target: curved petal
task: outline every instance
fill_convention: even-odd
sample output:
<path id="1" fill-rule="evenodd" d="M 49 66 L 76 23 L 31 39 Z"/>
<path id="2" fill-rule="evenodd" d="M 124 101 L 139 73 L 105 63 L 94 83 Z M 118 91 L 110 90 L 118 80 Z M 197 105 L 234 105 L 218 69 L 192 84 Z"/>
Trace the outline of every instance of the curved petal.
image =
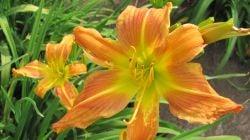
<path id="1" fill-rule="evenodd" d="M 87 81 L 85 87 L 83 91 L 76 100 L 76 103 L 72 109 L 59 121 L 53 125 L 53 130 L 58 133 L 68 128 L 75 127 L 81 128 L 85 128 L 97 120 L 101 118 L 107 118 L 112 116 L 120 111 L 126 107 L 132 97 L 134 96 L 135 92 L 133 89 L 127 88 L 126 83 L 119 83 L 119 79 L 117 71 L 105 71 L 107 72 L 102 72 Z M 107 76 L 109 78 L 103 78 Z"/>
<path id="2" fill-rule="evenodd" d="M 44 77 L 44 72 L 47 66 L 47 65 L 42 63 L 37 60 L 35 60 L 31 62 L 26 65 L 25 66 L 18 69 L 13 69 L 12 72 L 13 70 L 13 75 L 16 76 L 25 76 L 33 78 L 40 78 Z"/>
<path id="3" fill-rule="evenodd" d="M 137 99 L 138 101 L 135 107 L 136 107 L 135 111 L 132 118 L 127 124 L 127 130 L 123 132 L 122 131 L 122 135 L 121 139 L 124 140 L 153 140 L 155 137 L 157 133 L 158 128 L 159 110 L 159 99 L 158 94 L 151 92 L 146 92 L 141 99 Z"/>
<path id="4" fill-rule="evenodd" d="M 46 47 L 46 58 L 49 63 L 53 63 L 54 61 L 58 62 L 62 62 L 64 63 L 67 59 L 70 54 L 72 47 L 73 41 L 74 43 L 74 36 L 72 35 L 67 35 L 65 36 L 64 36 L 63 40 L 58 44 L 52 44 L 48 43 Z"/>
<path id="5" fill-rule="evenodd" d="M 236 113 L 242 110 L 242 106 L 235 103 L 231 100 L 227 98 L 221 97 L 223 96 L 214 95 L 203 93 L 190 91 L 188 90 L 184 91 L 178 90 L 172 90 L 174 91 L 169 91 L 167 95 L 166 94 L 166 99 L 168 100 L 171 113 L 181 119 L 187 120 L 188 122 L 193 123 L 197 123 L 206 124 L 211 123 L 218 119 L 220 117 L 226 114 L 231 113 Z"/>
<path id="6" fill-rule="evenodd" d="M 72 63 L 74 64 L 70 64 L 69 67 L 69 74 L 70 76 L 74 76 L 86 73 L 87 69 L 86 65 L 81 63 Z"/>
<path id="7" fill-rule="evenodd" d="M 178 86 L 184 87 L 189 89 L 207 93 L 212 94 L 217 94 L 216 91 L 213 90 L 208 82 L 202 72 L 202 68 L 200 64 L 196 63 L 186 63 L 188 64 L 184 64 L 181 66 L 171 66 L 167 68 L 167 72 L 165 72 L 170 74 L 170 80 L 174 83 L 178 84 Z"/>
<path id="8" fill-rule="evenodd" d="M 161 61 L 164 63 L 168 62 L 168 65 L 176 65 L 190 61 L 203 50 L 204 46 L 204 42 L 200 33 L 197 26 L 190 24 L 184 24 L 173 31 L 169 34 L 166 40 L 166 43 L 164 47 L 159 49 L 157 53 L 158 54 L 159 54 L 164 57 Z"/>
<path id="9" fill-rule="evenodd" d="M 201 72 L 201 67 L 197 64 L 187 64 L 178 68 L 178 67 L 169 68 L 169 72 L 173 72 L 169 76 L 169 82 L 167 90 L 163 96 L 164 96 L 169 103 L 170 111 L 176 116 L 181 119 L 186 120 L 191 123 L 200 123 L 205 124 L 213 122 L 220 117 L 228 113 L 234 113 L 239 112 L 242 108 L 242 106 L 235 103 L 231 100 L 218 95 L 211 87 L 205 79 Z"/>
<path id="10" fill-rule="evenodd" d="M 37 86 L 36 87 L 35 91 L 36 95 L 40 97 L 41 98 L 43 98 L 47 91 L 54 87 L 56 82 L 56 79 L 47 78 L 43 78 L 45 79 L 40 80 Z"/>
<path id="11" fill-rule="evenodd" d="M 168 29 L 170 25 L 170 12 L 172 8 L 172 4 L 171 3 L 167 3 L 165 7 L 161 9 L 149 8 L 151 9 L 145 8 L 137 8 L 133 6 L 128 6 L 120 15 L 117 20 L 117 25 L 116 23 L 118 35 L 119 42 L 120 41 L 127 46 L 132 46 L 138 49 L 139 47 L 139 51 L 144 50 L 145 47 L 158 47 L 168 33 Z"/>
<path id="12" fill-rule="evenodd" d="M 111 62 L 112 63 L 118 58 L 124 56 L 123 48 L 118 44 L 119 43 L 110 39 L 104 38 L 103 38 L 99 32 L 94 29 L 85 28 L 80 26 L 79 26 L 74 29 L 74 33 L 76 41 L 79 45 L 85 49 L 85 52 L 89 58 L 90 59 L 94 62 L 102 66 L 107 67 L 111 66 Z"/>
<path id="13" fill-rule="evenodd" d="M 73 84 L 69 82 L 66 82 L 65 84 L 59 87 L 56 87 L 55 90 L 57 96 L 59 97 L 60 101 L 67 110 L 69 110 L 73 107 L 74 103 L 75 100 L 78 94 L 77 90 Z"/>

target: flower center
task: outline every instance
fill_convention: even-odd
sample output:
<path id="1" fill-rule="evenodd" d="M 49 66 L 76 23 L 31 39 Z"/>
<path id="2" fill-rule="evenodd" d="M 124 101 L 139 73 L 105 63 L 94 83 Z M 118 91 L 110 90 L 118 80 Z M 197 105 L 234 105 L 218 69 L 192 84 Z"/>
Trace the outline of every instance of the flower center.
<path id="1" fill-rule="evenodd" d="M 132 75 L 135 79 L 137 82 L 146 84 L 146 86 L 148 86 L 153 82 L 154 78 L 154 62 L 153 62 L 149 60 L 144 60 L 140 57 L 131 57 L 129 60 L 129 68 L 131 71 Z"/>
<path id="2" fill-rule="evenodd" d="M 52 79 L 56 80 L 56 84 L 60 85 L 64 83 L 68 78 L 68 67 L 64 65 L 54 64 L 50 64 L 50 78 L 54 78 Z"/>

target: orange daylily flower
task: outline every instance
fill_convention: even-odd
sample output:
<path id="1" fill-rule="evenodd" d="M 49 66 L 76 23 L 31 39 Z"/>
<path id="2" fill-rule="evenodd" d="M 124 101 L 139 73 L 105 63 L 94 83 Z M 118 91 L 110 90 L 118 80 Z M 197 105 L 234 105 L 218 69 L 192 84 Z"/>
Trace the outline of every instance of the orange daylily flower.
<path id="1" fill-rule="evenodd" d="M 60 101 L 68 110 L 72 108 L 74 101 L 78 94 L 77 90 L 73 84 L 69 82 L 69 78 L 73 77 L 74 76 L 82 74 L 86 72 L 86 67 L 84 64 L 80 63 L 75 63 L 67 65 L 66 64 L 67 59 L 71 51 L 73 42 L 74 42 L 74 36 L 72 35 L 68 35 L 63 38 L 63 40 L 58 44 L 47 44 L 46 49 L 46 54 L 47 64 L 42 63 L 37 60 L 35 60 L 31 62 L 25 66 L 18 69 L 13 69 L 13 72 L 14 76 L 25 76 L 33 78 L 37 78 L 41 79 L 38 84 L 36 88 L 35 92 L 39 97 L 43 98 L 47 91 L 53 88 L 55 88 L 55 92 L 57 97 L 59 97 Z"/>
<path id="2" fill-rule="evenodd" d="M 165 7 L 161 9 L 147 8 L 137 8 L 133 6 L 129 6 L 122 12 L 117 21 L 117 26 L 118 40 L 113 40 L 104 38 L 95 30 L 82 27 L 75 27 L 74 32 L 77 43 L 84 48 L 84 51 L 91 60 L 100 65 L 108 69 L 97 72 L 89 76 L 85 83 L 84 89 L 75 101 L 74 106 L 61 120 L 52 125 L 55 132 L 59 132 L 71 127 L 85 128 L 100 118 L 107 118 L 112 116 L 125 108 L 131 99 L 135 97 L 134 113 L 131 119 L 126 122 L 128 128 L 121 133 L 121 139 L 132 140 L 151 140 L 156 136 L 158 127 L 159 111 L 159 100 L 163 97 L 168 101 L 170 110 L 174 115 L 191 123 L 200 123 L 205 124 L 213 122 L 224 114 L 239 112 L 243 107 L 235 103 L 230 99 L 220 96 L 209 84 L 202 73 L 201 64 L 190 62 L 193 58 L 201 52 L 206 45 L 204 38 L 207 34 L 202 34 L 198 26 L 190 24 L 184 24 L 170 32 L 170 12 L 172 7 L 172 3 L 167 3 Z"/>

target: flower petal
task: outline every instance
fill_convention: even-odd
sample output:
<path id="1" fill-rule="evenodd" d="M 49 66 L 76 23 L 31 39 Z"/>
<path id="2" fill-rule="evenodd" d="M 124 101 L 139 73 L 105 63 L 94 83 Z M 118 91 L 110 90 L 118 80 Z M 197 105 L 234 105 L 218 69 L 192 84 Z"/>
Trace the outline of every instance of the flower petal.
<path id="1" fill-rule="evenodd" d="M 146 92 L 141 99 L 137 99 L 138 101 L 135 107 L 136 107 L 135 111 L 132 118 L 127 124 L 127 130 L 123 132 L 122 133 L 122 139 L 125 140 L 153 140 L 155 137 L 157 133 L 158 128 L 159 110 L 159 99 L 158 94 L 150 92 Z"/>
<path id="2" fill-rule="evenodd" d="M 128 6 L 120 15 L 117 20 L 117 28 L 119 42 L 120 41 L 127 46 L 131 46 L 142 49 L 142 51 L 145 46 L 150 47 L 155 47 L 160 43 L 162 42 L 165 37 L 168 33 L 168 29 L 170 25 L 170 12 L 172 8 L 172 4 L 171 3 L 167 3 L 165 7 L 161 9 L 149 8 L 151 9 L 145 8 L 137 8 L 133 6 Z"/>
<path id="3" fill-rule="evenodd" d="M 40 80 L 35 90 L 36 95 L 40 97 L 41 98 L 43 98 L 47 91 L 54 87 L 56 82 L 56 79 L 47 78 L 43 78 L 45 79 Z"/>
<path id="4" fill-rule="evenodd" d="M 237 36 L 241 36 L 250 35 L 250 28 L 236 28 L 233 23 L 233 19 L 231 19 L 226 22 L 215 22 L 214 24 L 214 19 L 212 18 L 208 18 L 210 19 L 203 21 L 205 22 L 200 23 L 199 29 L 206 44 L 209 44 L 220 40 Z"/>
<path id="5" fill-rule="evenodd" d="M 52 44 L 48 43 L 46 47 L 46 58 L 49 63 L 56 61 L 59 62 L 57 61 L 61 62 L 65 62 L 70 54 L 72 47 L 72 45 L 74 41 L 74 36 L 72 35 L 66 35 L 63 39 L 59 44 Z"/>
<path id="6" fill-rule="evenodd" d="M 74 76 L 86 73 L 87 69 L 86 65 L 81 63 L 73 63 L 75 64 L 70 64 L 69 67 L 69 74 L 70 76 Z"/>
<path id="7" fill-rule="evenodd" d="M 196 63 L 186 63 L 188 64 L 184 64 L 181 66 L 171 66 L 167 68 L 168 72 L 171 76 L 170 80 L 174 83 L 178 84 L 178 86 L 184 87 L 189 89 L 198 91 L 210 94 L 217 94 L 216 91 L 213 90 L 208 82 L 202 72 L 202 68 L 200 64 Z"/>
<path id="8" fill-rule="evenodd" d="M 124 53 L 121 46 L 115 41 L 111 40 L 112 39 L 103 38 L 99 32 L 94 29 L 85 28 L 80 26 L 79 26 L 74 29 L 74 33 L 76 41 L 79 45 L 85 49 L 85 52 L 89 58 L 90 59 L 94 62 L 100 65 L 105 67 L 109 67 L 117 58 L 121 57 L 125 54 Z"/>
<path id="9" fill-rule="evenodd" d="M 67 110 L 69 110 L 73 107 L 74 103 L 75 100 L 78 94 L 77 90 L 73 84 L 69 82 L 66 82 L 65 84 L 59 87 L 56 87 L 55 90 L 57 96 L 59 97 L 60 101 L 64 106 Z"/>
<path id="10" fill-rule="evenodd" d="M 112 116 L 120 111 L 126 107 L 130 100 L 133 96 L 135 91 L 131 89 L 127 89 L 126 83 L 122 84 L 118 82 L 117 72 L 113 71 L 107 71 L 96 74 L 86 82 L 85 87 L 82 93 L 77 97 L 76 102 L 73 108 L 59 121 L 53 125 L 53 130 L 58 133 L 68 128 L 75 127 L 81 128 L 85 128 L 97 120 L 101 118 L 107 118 Z"/>
<path id="11" fill-rule="evenodd" d="M 42 63 L 37 60 L 35 60 L 31 62 L 26 65 L 25 66 L 18 69 L 13 69 L 12 72 L 13 70 L 13 75 L 16 76 L 25 76 L 33 78 L 40 78 L 44 77 L 44 72 L 47 66 L 47 65 Z"/>
<path id="12" fill-rule="evenodd" d="M 158 50 L 157 55 L 160 54 L 164 56 L 164 57 L 161 61 L 164 63 L 170 63 L 167 65 L 176 65 L 191 61 L 194 57 L 200 53 L 203 49 L 204 42 L 200 33 L 197 26 L 190 24 L 184 24 L 173 31 L 169 34 L 166 41 L 166 45 Z"/>
<path id="13" fill-rule="evenodd" d="M 221 96 L 202 93 L 198 92 L 194 92 L 191 90 L 182 91 L 180 90 L 172 90 L 174 91 L 169 91 L 166 97 L 169 103 L 171 113 L 181 119 L 187 120 L 188 122 L 193 123 L 197 123 L 206 124 L 211 123 L 218 119 L 220 117 L 226 114 L 231 113 L 236 113 L 242 110 L 242 106 L 235 103 L 231 100 L 227 98 L 225 98 Z"/>
<path id="14" fill-rule="evenodd" d="M 186 120 L 191 123 L 200 123 L 205 124 L 213 122 L 220 117 L 228 113 L 234 113 L 239 112 L 242 108 L 242 106 L 235 103 L 231 100 L 218 95 L 211 87 L 202 75 L 200 66 L 197 64 L 191 63 L 193 64 L 187 64 L 183 66 L 177 67 L 169 68 L 169 72 L 173 72 L 170 75 L 169 82 L 167 90 L 163 96 L 164 96 L 169 103 L 170 111 L 176 116 L 181 119 Z"/>

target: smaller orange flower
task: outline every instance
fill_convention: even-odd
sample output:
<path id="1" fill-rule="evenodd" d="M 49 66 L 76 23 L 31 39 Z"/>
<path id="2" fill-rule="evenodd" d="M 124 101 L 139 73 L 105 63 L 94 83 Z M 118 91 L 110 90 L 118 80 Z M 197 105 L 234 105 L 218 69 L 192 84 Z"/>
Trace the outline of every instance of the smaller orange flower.
<path id="1" fill-rule="evenodd" d="M 68 35 L 63 38 L 63 40 L 58 44 L 52 44 L 48 43 L 46 47 L 46 54 L 47 64 L 42 63 L 37 60 L 35 60 L 29 63 L 25 66 L 18 69 L 13 69 L 13 75 L 16 76 L 24 76 L 34 78 L 42 78 L 37 85 L 35 93 L 40 97 L 43 98 L 47 91 L 53 88 L 55 88 L 56 95 L 59 97 L 61 103 L 69 110 L 73 107 L 73 103 L 78 93 L 74 85 L 68 81 L 71 77 L 82 74 L 86 72 L 86 67 L 84 64 L 80 63 L 75 63 L 67 65 L 66 62 L 69 55 L 71 51 L 73 42 L 74 42 L 74 36 L 72 35 Z"/>

